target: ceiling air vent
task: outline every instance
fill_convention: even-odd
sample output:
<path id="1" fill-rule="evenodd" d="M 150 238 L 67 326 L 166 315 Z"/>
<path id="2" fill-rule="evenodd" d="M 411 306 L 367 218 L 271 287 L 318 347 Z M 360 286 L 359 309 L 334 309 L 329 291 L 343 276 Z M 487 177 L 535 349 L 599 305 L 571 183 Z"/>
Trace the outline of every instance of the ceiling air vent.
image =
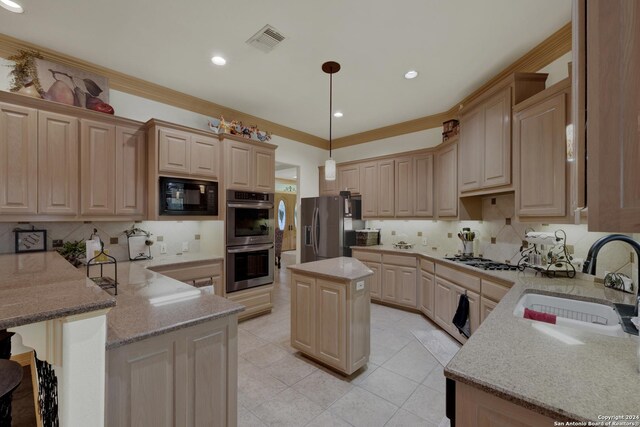
<path id="1" fill-rule="evenodd" d="M 255 47 L 260 50 L 267 53 L 274 49 L 277 45 L 286 38 L 276 29 L 269 25 L 265 25 L 265 26 L 245 42 L 248 44 Z"/>

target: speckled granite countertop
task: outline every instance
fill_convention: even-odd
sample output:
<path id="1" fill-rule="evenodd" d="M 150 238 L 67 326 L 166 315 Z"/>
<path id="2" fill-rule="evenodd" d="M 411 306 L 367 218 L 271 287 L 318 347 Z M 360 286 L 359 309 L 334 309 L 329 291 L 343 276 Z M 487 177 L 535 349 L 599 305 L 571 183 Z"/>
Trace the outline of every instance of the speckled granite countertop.
<path id="1" fill-rule="evenodd" d="M 146 338 L 240 312 L 244 310 L 244 306 L 213 294 L 204 289 L 196 288 L 148 269 L 158 266 L 185 262 L 222 259 L 219 257 L 206 255 L 180 256 L 178 263 L 172 256 L 146 261 L 124 262 L 118 263 L 118 285 L 117 305 L 107 315 L 108 326 L 106 348 L 111 349 Z"/>
<path id="2" fill-rule="evenodd" d="M 0 255 L 0 329 L 4 329 L 112 307 L 116 305 L 116 300 L 97 286 L 87 278 L 84 270 L 75 268 L 56 252 L 40 252 L 36 253 Z"/>
<path id="3" fill-rule="evenodd" d="M 294 265 L 287 267 L 289 270 L 303 274 L 308 274 L 333 280 L 337 280 L 345 282 L 349 282 L 372 275 L 373 271 L 368 268 L 361 262 L 356 259 L 348 257 L 340 257 Z"/>
<path id="4" fill-rule="evenodd" d="M 188 253 L 190 252 L 179 255 L 161 255 L 149 260 L 144 260 L 134 261 L 135 264 L 151 269 L 158 267 L 165 267 L 171 265 L 179 265 L 205 261 L 217 261 L 224 260 L 224 257 L 205 253 Z"/>
<path id="5" fill-rule="evenodd" d="M 530 272 L 486 271 L 445 260 L 441 255 L 416 249 L 402 250 L 387 246 L 356 247 L 360 250 L 411 254 L 471 272 L 475 275 L 512 283 L 511 289 L 445 368 L 445 376 L 468 384 L 552 418 L 597 421 L 598 415 L 640 415 L 640 374 L 638 370 L 640 359 L 640 341 L 637 336 L 612 337 L 570 328 L 548 325 L 580 343 L 568 344 L 532 325 L 541 323 L 514 317 L 513 311 L 523 293 L 540 293 L 609 304 L 616 302 L 633 303 L 633 295 L 606 288 L 602 284 L 594 283 L 591 276 L 578 274 L 578 278 L 542 278 Z"/>

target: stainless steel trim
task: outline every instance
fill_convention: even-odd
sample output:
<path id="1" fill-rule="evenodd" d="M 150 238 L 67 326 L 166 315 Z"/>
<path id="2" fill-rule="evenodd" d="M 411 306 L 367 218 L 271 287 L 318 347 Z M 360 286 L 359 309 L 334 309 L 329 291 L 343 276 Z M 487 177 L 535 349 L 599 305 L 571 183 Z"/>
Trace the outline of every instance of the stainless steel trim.
<path id="1" fill-rule="evenodd" d="M 248 245 L 237 247 L 227 248 L 227 252 L 230 253 L 243 253 L 252 252 L 274 248 L 274 244 L 265 244 L 261 245 Z"/>
<path id="2" fill-rule="evenodd" d="M 248 202 L 246 203 L 234 202 L 232 203 L 227 203 L 227 207 L 235 208 L 254 209 L 273 209 L 274 207 L 273 203 L 265 202 Z"/>
<path id="3" fill-rule="evenodd" d="M 314 244 L 313 246 L 315 255 L 317 256 L 319 252 L 319 248 L 318 237 L 317 229 L 319 218 L 319 208 L 317 207 L 315 208 L 314 217 L 314 225 L 312 231 L 313 229 L 314 235 Z"/>

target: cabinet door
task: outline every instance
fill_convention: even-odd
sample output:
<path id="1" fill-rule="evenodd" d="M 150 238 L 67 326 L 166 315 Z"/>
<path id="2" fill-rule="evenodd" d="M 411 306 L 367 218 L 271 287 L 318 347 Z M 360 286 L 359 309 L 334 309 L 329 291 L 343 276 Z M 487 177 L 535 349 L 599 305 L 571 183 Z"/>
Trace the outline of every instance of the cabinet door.
<path id="1" fill-rule="evenodd" d="M 360 165 L 360 179 L 362 216 L 365 218 L 373 218 L 377 216 L 378 212 L 378 195 L 379 191 L 378 186 L 378 162 L 368 162 Z"/>
<path id="2" fill-rule="evenodd" d="M 273 149 L 258 147 L 252 147 L 253 164 L 252 168 L 254 173 L 254 188 L 256 191 L 267 192 L 275 192 L 275 153 Z"/>
<path id="3" fill-rule="evenodd" d="M 519 166 L 516 193 L 516 211 L 519 216 L 535 217 L 566 216 L 566 145 L 565 140 L 566 114 L 565 93 L 561 93 L 515 114 L 514 134 L 515 155 Z"/>
<path id="4" fill-rule="evenodd" d="M 121 127 L 119 125 L 116 129 L 116 215 L 130 215 L 134 216 L 143 215 L 145 211 L 146 149 L 146 136 L 143 130 L 136 128 Z"/>
<path id="5" fill-rule="evenodd" d="M 462 192 L 480 189 L 482 183 L 484 151 L 485 143 L 484 139 L 485 135 L 485 120 L 483 106 L 481 104 L 472 110 L 462 115 L 460 119 L 460 157 L 459 168 L 460 190 Z"/>
<path id="6" fill-rule="evenodd" d="M 395 187 L 394 160 L 384 160 L 378 162 L 378 176 L 379 180 L 378 191 L 378 217 L 393 217 L 395 208 Z"/>
<path id="7" fill-rule="evenodd" d="M 433 217 L 434 213 L 433 186 L 434 170 L 433 155 L 431 154 L 417 156 L 414 161 L 415 177 L 415 189 L 414 212 L 414 216 L 419 217 Z"/>
<path id="8" fill-rule="evenodd" d="M 395 215 L 399 217 L 406 217 L 413 216 L 414 212 L 414 200 L 415 196 L 414 191 L 414 183 L 415 179 L 414 174 L 414 164 L 412 158 L 401 158 L 395 160 Z"/>
<path id="9" fill-rule="evenodd" d="M 437 197 L 436 209 L 439 217 L 454 217 L 458 215 L 458 197 L 457 174 L 457 145 L 453 144 L 442 149 L 437 153 L 436 168 L 437 177 L 436 181 Z"/>
<path id="10" fill-rule="evenodd" d="M 434 321 L 447 331 L 452 332 L 452 323 L 451 323 L 453 315 L 451 312 L 451 303 L 453 291 L 452 288 L 452 284 L 442 279 L 436 277 L 434 293 L 435 296 L 434 301 Z"/>
<path id="11" fill-rule="evenodd" d="M 251 174 L 252 160 L 251 146 L 250 145 L 234 141 L 228 140 L 223 143 L 227 144 L 225 161 L 226 179 L 227 188 L 241 190 L 252 190 Z"/>
<path id="12" fill-rule="evenodd" d="M 336 195 L 339 193 L 338 188 L 338 181 L 337 179 L 330 181 L 325 180 L 324 170 L 324 166 L 319 166 L 319 196 Z"/>
<path id="13" fill-rule="evenodd" d="M 433 320 L 434 314 L 434 307 L 435 289 L 434 276 L 433 274 L 422 271 L 421 276 L 421 281 L 419 289 L 419 309 L 426 315 Z"/>
<path id="14" fill-rule="evenodd" d="M 397 271 L 397 277 L 396 281 L 397 285 L 397 302 L 406 306 L 417 308 L 417 273 L 416 268 L 399 267 Z"/>
<path id="15" fill-rule="evenodd" d="M 340 191 L 349 191 L 355 194 L 360 194 L 360 173 L 358 165 L 349 165 L 345 166 L 338 166 L 337 169 L 339 188 Z"/>
<path id="16" fill-rule="evenodd" d="M 76 215 L 78 211 L 79 139 L 79 123 L 77 118 L 46 112 L 40 110 L 38 121 L 38 213 L 65 215 Z"/>
<path id="17" fill-rule="evenodd" d="M 35 214 L 37 210 L 38 140 L 37 139 L 38 131 L 37 110 L 0 103 L 0 213 Z"/>
<path id="18" fill-rule="evenodd" d="M 382 265 L 379 263 L 367 262 L 363 262 L 367 267 L 373 271 L 373 275 L 370 279 L 370 293 L 371 299 L 381 299 L 381 285 Z"/>
<path id="19" fill-rule="evenodd" d="M 335 283 L 317 279 L 317 355 L 320 359 L 340 368 L 346 369 L 347 362 L 346 355 L 346 289 L 345 284 Z"/>
<path id="20" fill-rule="evenodd" d="M 316 351 L 316 280 L 305 276 L 293 275 L 292 280 L 291 303 L 292 307 L 291 318 L 291 346 L 314 355 Z"/>
<path id="21" fill-rule="evenodd" d="M 481 297 L 480 304 L 480 323 L 484 322 L 484 321 L 490 313 L 497 305 L 498 304 L 491 300 L 484 297 Z"/>
<path id="22" fill-rule="evenodd" d="M 192 135 L 191 139 L 190 154 L 191 158 L 190 163 L 190 174 L 204 177 L 207 179 L 216 179 L 219 177 L 220 151 L 220 144 L 219 140 L 199 135 Z"/>
<path id="23" fill-rule="evenodd" d="M 191 157 L 190 148 L 191 136 L 187 133 L 169 129 L 159 129 L 158 139 L 159 161 L 159 172 L 173 172 L 186 174 L 190 174 L 190 165 Z"/>
<path id="24" fill-rule="evenodd" d="M 459 303 L 460 296 L 466 294 L 469 301 L 469 311 L 470 331 L 472 335 L 478 328 L 480 321 L 480 298 L 478 294 L 467 290 L 457 285 L 451 284 L 452 291 L 450 321 L 451 322 L 456 311 Z M 455 326 L 451 323 L 451 327 L 454 332 L 453 334 L 455 338 L 462 342 L 466 341 L 465 337 L 461 335 Z"/>
<path id="25" fill-rule="evenodd" d="M 511 88 L 508 87 L 489 99 L 484 104 L 484 145 L 482 153 L 483 163 L 483 172 L 481 186 L 483 188 L 511 184 Z"/>
<path id="26" fill-rule="evenodd" d="M 382 301 L 396 302 L 398 300 L 397 267 L 391 266 L 383 265 L 382 288 Z"/>
<path id="27" fill-rule="evenodd" d="M 587 29 L 586 39 L 587 57 L 587 82 L 588 210 L 589 231 L 616 232 L 640 232 L 640 128 L 640 78 L 640 24 L 640 3 L 634 0 L 620 0 L 615 2 L 587 1 L 586 5 Z"/>
<path id="28" fill-rule="evenodd" d="M 81 120 L 81 215 L 115 215 L 115 161 L 116 155 L 115 126 L 95 121 Z"/>

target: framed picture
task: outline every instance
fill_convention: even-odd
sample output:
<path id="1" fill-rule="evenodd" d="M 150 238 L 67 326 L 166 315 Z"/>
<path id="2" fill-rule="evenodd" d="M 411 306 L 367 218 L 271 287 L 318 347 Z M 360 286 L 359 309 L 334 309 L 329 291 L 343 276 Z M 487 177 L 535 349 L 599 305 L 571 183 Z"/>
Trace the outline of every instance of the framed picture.
<path id="1" fill-rule="evenodd" d="M 15 229 L 15 253 L 36 252 L 42 252 L 47 250 L 47 230 L 38 230 L 34 229 L 30 230 L 25 230 Z"/>

